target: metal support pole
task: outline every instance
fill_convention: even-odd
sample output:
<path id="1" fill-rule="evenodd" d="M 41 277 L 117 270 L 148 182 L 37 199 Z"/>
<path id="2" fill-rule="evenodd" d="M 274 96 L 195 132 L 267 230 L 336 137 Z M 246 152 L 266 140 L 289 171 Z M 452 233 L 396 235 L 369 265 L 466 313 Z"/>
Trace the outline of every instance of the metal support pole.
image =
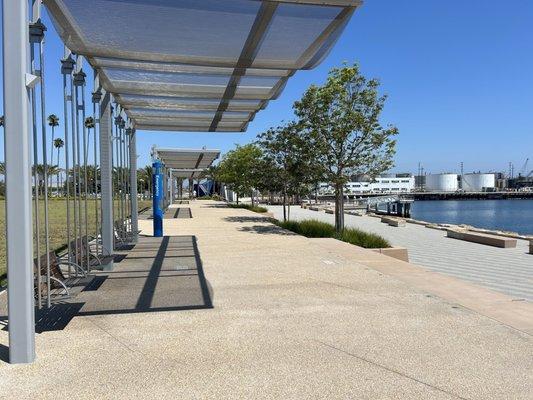
<path id="1" fill-rule="evenodd" d="M 74 65 L 74 61 L 69 53 L 61 62 L 61 73 L 63 77 L 63 84 L 64 126 L 65 168 L 66 172 L 65 175 L 66 183 L 65 181 L 66 191 L 66 211 L 67 217 L 66 224 L 68 261 L 72 262 L 75 260 L 72 258 L 71 237 L 71 226 L 70 219 L 71 215 L 70 204 L 70 162 L 69 145 L 70 147 L 69 138 L 69 110 L 68 103 L 72 98 L 72 91 L 69 96 L 67 81 L 67 75 L 71 75 Z M 71 272 L 71 267 L 69 264 L 69 276 Z"/>
<path id="2" fill-rule="evenodd" d="M 88 140 L 89 132 L 87 127 L 85 124 L 86 119 L 85 88 L 85 75 L 81 70 L 79 74 L 83 74 L 83 83 L 81 87 L 82 102 L 81 103 L 82 110 L 83 130 L 83 148 L 84 158 L 83 156 L 84 164 L 84 204 L 85 240 L 84 244 L 86 249 L 89 249 L 89 231 L 88 208 L 88 154 L 89 144 Z M 86 268 L 87 272 L 90 272 L 90 261 L 88 252 L 84 255 L 86 263 Z M 96 129 L 93 127 L 93 131 Z"/>
<path id="3" fill-rule="evenodd" d="M 44 57 L 44 31 L 47 29 L 38 19 L 36 23 L 32 24 L 30 31 L 30 39 L 33 47 L 33 42 L 37 42 L 39 47 L 39 59 L 40 83 L 41 128 L 42 152 L 43 163 L 44 207 L 44 229 L 45 243 L 46 265 L 46 304 L 49 309 L 51 307 L 50 280 L 51 276 L 50 265 L 50 246 L 49 223 L 48 185 L 49 181 L 48 172 L 47 147 L 46 117 L 45 100 Z M 41 284 L 39 276 L 39 294 L 40 292 Z M 41 305 L 39 298 L 39 308 Z M 33 39 L 32 41 L 32 35 L 35 35 Z"/>
<path id="4" fill-rule="evenodd" d="M 35 84 L 30 88 L 31 108 L 31 121 L 33 145 L 32 147 L 33 151 L 33 179 L 34 193 L 33 197 L 34 203 L 34 217 L 35 247 L 37 256 L 36 260 L 37 274 L 37 305 L 39 309 L 42 307 L 42 269 L 40 253 L 41 249 L 41 241 L 40 200 L 40 172 L 38 168 L 39 163 L 38 152 L 37 112 L 36 107 L 37 100 Z M 31 74 L 37 75 L 35 63 L 35 50 L 32 42 L 30 45 L 30 70 Z"/>
<path id="5" fill-rule="evenodd" d="M 172 172 L 172 169 L 169 169 L 170 185 L 170 192 L 169 205 L 172 205 L 174 201 L 174 180 Z"/>
<path id="6" fill-rule="evenodd" d="M 97 136 L 97 125 L 99 125 L 99 122 L 97 114 L 97 106 L 100 102 L 102 97 L 100 90 L 96 90 L 92 93 L 93 113 L 93 117 L 95 124 L 93 130 L 93 134 L 94 168 L 94 189 L 95 223 L 95 235 L 97 239 L 95 244 L 96 248 L 96 253 L 100 255 L 100 247 L 98 239 L 99 231 L 99 217 L 98 184 L 98 156 L 97 143 L 98 145 Z"/>
<path id="7" fill-rule="evenodd" d="M 116 162 L 116 172 L 115 176 L 117 183 L 118 197 L 117 212 L 117 216 L 119 221 L 117 221 L 117 227 L 121 227 L 124 221 L 122 196 L 123 192 L 122 173 L 121 140 L 121 130 L 119 126 L 122 118 L 118 115 L 115 119 L 115 133 L 114 137 L 115 145 L 115 155 L 114 159 Z M 123 229 L 117 230 L 117 235 L 123 240 L 125 239 Z"/>
<path id="8" fill-rule="evenodd" d="M 29 68 L 28 1 L 3 0 L 3 70 L 5 127 L 4 125 L 5 140 L 7 257 L 8 279 L 9 353 L 10 363 L 26 363 L 33 362 L 35 358 L 35 342 L 33 252 L 31 170 L 31 134 L 29 124 L 29 116 L 30 102 L 27 81 Z"/>
<path id="9" fill-rule="evenodd" d="M 78 183 L 78 170 L 79 166 L 77 157 L 79 152 L 77 150 L 78 147 L 77 134 L 79 127 L 77 108 L 77 96 L 73 81 L 72 73 L 69 77 L 69 82 L 71 97 L 71 117 L 72 157 L 72 169 L 73 191 L 73 214 L 74 218 L 73 221 L 74 243 L 74 255 L 73 260 L 75 263 L 79 263 L 79 247 L 78 232 L 79 218 L 78 193 L 79 188 Z M 75 274 L 77 275 L 79 271 L 75 270 Z"/>
<path id="10" fill-rule="evenodd" d="M 99 130 L 100 134 L 100 138 L 101 192 L 102 237 L 103 255 L 111 255 L 110 253 L 113 249 L 113 236 L 114 232 L 113 219 L 113 205 L 112 182 L 112 131 L 111 98 L 110 94 L 106 93 L 100 104 Z M 111 259 L 108 263 L 102 266 L 104 270 L 113 270 L 113 262 Z"/>
<path id="11" fill-rule="evenodd" d="M 129 156 L 130 179 L 131 195 L 131 222 L 132 234 L 133 242 L 136 243 L 138 239 L 138 210 L 137 169 L 137 162 L 136 139 L 136 133 L 134 129 L 129 128 L 127 131 L 130 139 Z"/>
<path id="12" fill-rule="evenodd" d="M 128 152 L 129 144 L 129 137 L 127 134 L 125 126 L 125 120 L 121 124 L 122 141 L 123 167 L 123 184 L 124 196 L 123 194 L 124 202 L 124 230 L 126 238 L 129 240 L 129 233 L 131 232 L 130 219 L 131 215 L 130 204 L 130 200 L 131 198 L 129 192 L 130 185 L 129 184 L 129 162 L 128 158 L 129 150 Z"/>
<path id="13" fill-rule="evenodd" d="M 163 183 L 162 165 L 160 160 L 154 161 L 152 166 L 153 170 L 152 182 L 153 190 L 153 237 L 163 237 L 163 211 L 161 207 L 163 194 L 164 190 Z"/>
<path id="14" fill-rule="evenodd" d="M 168 170 L 165 166 L 164 169 L 164 189 L 165 187 L 164 196 L 164 202 L 165 206 L 164 208 L 165 210 L 168 208 L 169 202 L 169 184 L 168 186 L 169 179 L 168 181 L 169 174 Z"/>
<path id="15" fill-rule="evenodd" d="M 85 124 L 86 113 L 85 108 L 85 81 L 86 75 L 83 71 L 80 64 L 80 70 L 74 74 L 74 78 L 76 106 L 77 136 L 77 154 L 78 166 L 79 208 L 78 212 L 80 255 L 80 265 L 85 267 L 86 273 L 90 272 L 90 264 L 88 254 L 83 254 L 83 248 L 88 249 L 88 216 L 87 193 L 87 184 L 88 180 L 87 171 L 87 128 Z M 81 145 L 83 153 L 83 172 L 80 166 L 82 159 L 80 155 L 80 149 Z M 83 214 L 82 211 L 82 193 L 81 189 L 83 181 Z M 81 117 L 81 130 L 78 124 Z M 82 222 L 82 214 L 83 216 L 83 225 Z M 80 133 L 82 137 L 80 141 Z"/>

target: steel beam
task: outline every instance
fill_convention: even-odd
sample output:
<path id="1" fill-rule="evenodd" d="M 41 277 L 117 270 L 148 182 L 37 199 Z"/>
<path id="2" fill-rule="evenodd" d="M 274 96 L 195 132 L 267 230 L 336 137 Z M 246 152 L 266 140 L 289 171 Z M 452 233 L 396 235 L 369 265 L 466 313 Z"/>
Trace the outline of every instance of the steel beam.
<path id="1" fill-rule="evenodd" d="M 227 109 L 230 102 L 234 97 L 241 80 L 245 74 L 247 68 L 251 67 L 260 47 L 261 42 L 267 34 L 272 20 L 279 4 L 272 2 L 262 2 L 242 50 L 236 65 L 234 69 L 210 126 L 209 131 L 212 132 L 216 131 L 224 113 Z M 282 78 L 280 81 L 284 83 L 289 78 Z"/>
<path id="2" fill-rule="evenodd" d="M 29 63 L 28 2 L 17 0 L 3 0 L 3 65 L 5 132 L 6 219 L 7 245 L 9 342 L 9 363 L 29 363 L 35 360 L 34 278 L 33 272 L 32 192 L 31 183 L 31 153 L 32 145 L 29 120 L 30 98 L 26 82 L 31 80 L 29 74 Z"/>
<path id="3" fill-rule="evenodd" d="M 169 201 L 169 205 L 172 205 L 174 201 L 174 179 L 172 169 L 169 169 L 170 191 Z"/>
<path id="4" fill-rule="evenodd" d="M 130 172 L 130 185 L 131 207 L 131 223 L 133 238 L 132 242 L 137 243 L 138 237 L 138 201 L 137 178 L 137 161 L 136 138 L 136 133 L 135 129 L 130 128 L 126 130 L 130 137 L 129 157 L 130 165 L 129 164 Z"/>
<path id="5" fill-rule="evenodd" d="M 102 221 L 101 228 L 102 230 L 101 235 L 104 255 L 110 255 L 114 248 L 113 202 L 112 183 L 112 131 L 111 96 L 107 92 L 100 103 L 99 129 L 100 141 L 100 165 L 101 197 L 101 209 Z M 113 270 L 113 261 L 111 260 L 106 264 L 102 266 L 104 270 Z"/>

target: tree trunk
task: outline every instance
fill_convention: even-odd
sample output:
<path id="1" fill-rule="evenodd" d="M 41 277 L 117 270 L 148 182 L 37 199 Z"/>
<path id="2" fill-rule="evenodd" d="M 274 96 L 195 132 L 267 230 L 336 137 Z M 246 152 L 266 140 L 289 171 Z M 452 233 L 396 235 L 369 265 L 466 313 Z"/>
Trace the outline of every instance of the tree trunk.
<path id="1" fill-rule="evenodd" d="M 335 187 L 335 228 L 337 233 L 341 234 L 344 229 L 344 205 L 343 188 L 343 184 L 336 184 Z"/>
<path id="2" fill-rule="evenodd" d="M 239 195 L 240 194 L 236 193 L 236 200 L 237 206 L 239 203 Z"/>
<path id="3" fill-rule="evenodd" d="M 58 173 L 56 177 L 56 191 L 58 198 L 59 196 L 59 192 L 60 188 L 59 179 L 61 173 L 61 169 L 59 167 L 60 154 L 59 150 L 60 148 L 58 147 L 57 151 L 58 169 Z"/>
<path id="4" fill-rule="evenodd" d="M 53 165 L 53 153 L 54 145 L 53 147 L 55 136 L 55 127 L 53 126 L 51 127 L 52 133 L 51 147 L 50 152 L 50 164 Z M 58 159 L 58 165 L 59 163 L 59 157 Z"/>
<path id="5" fill-rule="evenodd" d="M 291 202 L 290 197 L 288 202 L 287 209 L 287 220 L 290 220 L 290 210 Z"/>
<path id="6" fill-rule="evenodd" d="M 53 152 L 54 148 L 53 144 L 55 135 L 55 130 L 53 125 L 52 128 L 52 138 L 50 148 L 50 158 L 49 165 L 53 166 Z M 48 179 L 47 185 L 50 189 L 50 193 L 51 193 L 51 189 L 53 182 L 53 176 L 49 174 Z M 59 158 L 58 160 L 58 165 L 59 163 Z"/>
<path id="7" fill-rule="evenodd" d="M 283 195 L 283 217 L 285 223 L 287 220 L 286 203 L 286 193 L 284 190 Z"/>
<path id="8" fill-rule="evenodd" d="M 252 189 L 251 194 L 251 204 L 253 208 L 254 206 L 254 192 Z"/>

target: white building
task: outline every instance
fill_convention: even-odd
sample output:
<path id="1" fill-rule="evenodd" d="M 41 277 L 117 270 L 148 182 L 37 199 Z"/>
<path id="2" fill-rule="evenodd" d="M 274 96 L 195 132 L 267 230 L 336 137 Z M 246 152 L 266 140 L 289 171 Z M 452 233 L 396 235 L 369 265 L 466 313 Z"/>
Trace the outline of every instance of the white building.
<path id="1" fill-rule="evenodd" d="M 372 182 L 349 182 L 345 184 L 345 194 L 383 193 L 391 194 L 398 193 L 407 193 L 413 191 L 415 187 L 415 178 L 411 176 L 406 177 L 390 176 L 378 177 Z M 319 193 L 325 195 L 334 193 L 334 188 L 330 185 L 326 183 L 321 183 L 319 187 Z"/>
<path id="2" fill-rule="evenodd" d="M 405 177 L 391 176 L 393 177 L 377 177 L 374 181 L 370 183 L 370 188 L 372 192 L 377 193 L 404 193 L 413 191 L 415 187 L 415 179 L 413 176 Z"/>

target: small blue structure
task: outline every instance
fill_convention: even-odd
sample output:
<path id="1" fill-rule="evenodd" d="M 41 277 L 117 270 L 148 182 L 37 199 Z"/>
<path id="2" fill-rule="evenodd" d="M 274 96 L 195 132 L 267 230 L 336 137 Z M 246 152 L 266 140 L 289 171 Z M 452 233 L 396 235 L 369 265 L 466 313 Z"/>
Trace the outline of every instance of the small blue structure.
<path id="1" fill-rule="evenodd" d="M 210 180 L 205 180 L 203 181 L 198 183 L 194 185 L 194 189 L 198 195 L 198 197 L 200 197 L 209 196 L 213 194 L 214 188 L 214 181 Z"/>
<path id="2" fill-rule="evenodd" d="M 163 184 L 162 168 L 162 164 L 159 160 L 153 161 L 153 174 L 152 178 L 153 182 L 153 237 L 163 237 L 163 208 L 162 204 L 164 195 Z"/>

